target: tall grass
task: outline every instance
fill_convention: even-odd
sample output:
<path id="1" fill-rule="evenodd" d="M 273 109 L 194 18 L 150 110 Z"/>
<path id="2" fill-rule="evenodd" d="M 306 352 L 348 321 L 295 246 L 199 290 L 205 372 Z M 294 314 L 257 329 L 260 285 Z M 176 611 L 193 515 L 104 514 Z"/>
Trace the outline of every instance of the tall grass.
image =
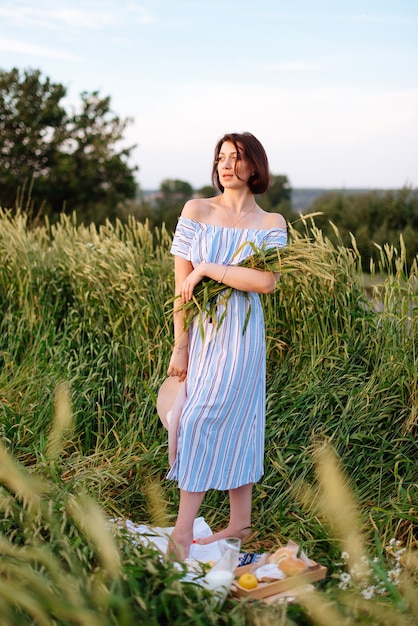
<path id="1" fill-rule="evenodd" d="M 155 558 L 122 536 L 115 539 L 120 560 L 117 578 L 109 578 L 99 546 L 81 520 L 89 516 L 102 515 L 129 517 L 136 522 L 172 524 L 179 495 L 174 485 L 164 480 L 168 468 L 166 432 L 159 423 L 155 408 L 156 394 L 167 368 L 172 340 L 170 305 L 174 285 L 169 233 L 133 221 L 98 228 L 78 225 L 74 217 L 62 216 L 58 224 L 29 229 L 24 214 L 0 213 L 0 424 L 3 446 L 2 536 L 9 542 L 3 552 L 26 546 L 35 519 L 25 512 L 29 502 L 16 486 L 31 481 L 29 492 L 38 496 L 37 536 L 58 560 L 53 567 L 67 563 L 65 575 L 84 582 L 89 596 L 78 603 L 92 620 L 98 611 L 102 623 L 127 623 L 137 609 L 155 611 L 154 624 L 165 623 L 163 615 L 157 616 L 159 603 L 187 622 L 201 596 L 189 603 L 178 589 L 179 579 Z M 283 274 L 277 292 L 263 299 L 266 321 L 267 351 L 267 421 L 265 475 L 254 491 L 254 530 L 248 549 L 268 549 L 290 538 L 302 543 L 309 555 L 327 565 L 331 576 L 338 571 L 342 548 L 338 536 L 305 501 L 306 485 L 315 483 L 315 452 L 319 442 L 329 441 L 340 458 L 358 508 L 358 521 L 366 549 L 378 549 L 394 537 L 410 548 L 416 546 L 417 511 L 417 264 L 406 270 L 404 247 L 382 247 L 376 273 L 383 277 L 370 298 L 366 296 L 360 260 L 354 239 L 350 248 L 326 240 L 310 218 L 305 218 L 305 233 L 289 230 L 293 241 L 313 242 L 327 268 L 327 277 L 298 272 Z M 238 607 L 231 601 L 231 617 L 215 615 L 213 623 L 271 623 L 273 609 Z M 227 501 L 223 493 L 209 492 L 201 512 L 214 529 L 223 525 L 228 516 Z M 103 607 L 91 594 L 94 563 L 100 570 L 98 588 L 108 590 Z M 51 598 L 62 591 L 50 580 L 51 597 L 42 609 L 47 616 L 53 609 Z M 183 600 L 161 598 L 171 584 Z M 0 608 L 15 619 L 9 593 Z M 29 611 L 30 597 L 23 597 L 19 612 Z M 141 595 L 138 584 L 149 577 L 150 587 Z M 281 619 L 298 619 L 295 606 Z M 71 620 L 70 613 L 57 623 L 97 623 Z M 25 552 L 19 552 L 18 560 L 24 567 Z M 59 552 L 65 529 L 64 553 Z M 62 556 L 68 550 L 78 557 Z M 15 475 L 19 483 L 6 482 Z M 332 576 L 327 585 L 334 590 Z"/>

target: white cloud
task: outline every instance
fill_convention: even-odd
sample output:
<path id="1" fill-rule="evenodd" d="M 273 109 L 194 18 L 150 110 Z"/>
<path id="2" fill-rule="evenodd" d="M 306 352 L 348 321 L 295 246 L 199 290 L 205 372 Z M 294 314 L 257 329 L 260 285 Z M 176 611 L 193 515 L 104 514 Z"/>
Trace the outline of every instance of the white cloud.
<path id="1" fill-rule="evenodd" d="M 0 41 L 0 51 L 9 53 L 13 53 L 38 57 L 62 60 L 66 60 L 78 62 L 82 61 L 81 57 L 74 54 L 53 48 L 39 45 L 17 39 L 8 39 L 2 38 Z"/>
<path id="2" fill-rule="evenodd" d="M 145 8 L 133 2 L 128 2 L 123 6 L 116 0 L 109 0 L 105 2 L 99 2 L 95 0 L 86 3 L 82 3 L 77 7 L 74 2 L 65 6 L 57 6 L 56 2 L 44 0 L 34 5 L 28 2 L 11 3 L 7 6 L 0 7 L 0 19 L 16 26 L 23 27 L 40 27 L 50 29 L 55 29 L 63 26 L 98 30 L 105 27 L 110 27 L 123 23 L 149 24 L 155 21 L 154 16 Z"/>

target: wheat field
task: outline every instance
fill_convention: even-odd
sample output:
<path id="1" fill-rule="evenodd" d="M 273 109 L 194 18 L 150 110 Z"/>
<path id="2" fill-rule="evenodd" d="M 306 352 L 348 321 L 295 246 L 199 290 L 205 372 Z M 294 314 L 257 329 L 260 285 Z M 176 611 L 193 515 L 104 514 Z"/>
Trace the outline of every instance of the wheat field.
<path id="1" fill-rule="evenodd" d="M 308 555 L 328 567 L 328 578 L 296 604 L 271 606 L 228 599 L 223 608 L 208 611 L 209 593 L 197 585 L 182 583 L 183 572 L 109 521 L 116 518 L 165 527 L 174 522 L 178 497 L 176 487 L 165 480 L 168 467 L 166 434 L 156 414 L 156 393 L 165 376 L 171 349 L 173 273 L 169 233 L 132 220 L 100 227 L 78 224 L 75 216 L 62 216 L 58 223 L 32 227 L 24 214 L 1 211 L 0 216 L 0 409 L 1 415 L 0 476 L 0 626 L 147 624 L 303 625 L 374 624 L 401 626 L 418 623 L 417 582 L 418 463 L 417 428 L 417 318 L 418 277 L 416 261 L 407 268 L 404 245 L 380 247 L 380 263 L 371 269 L 373 289 L 367 292 L 355 240 L 350 248 L 330 243 L 316 227 L 314 216 L 304 218 L 304 232 L 289 227 L 293 249 L 302 250 L 299 264 L 288 261 L 275 294 L 263 297 L 267 343 L 267 417 L 265 475 L 254 489 L 253 531 L 245 549 L 263 552 L 291 539 L 301 544 Z M 229 513 L 225 493 L 209 492 L 200 511 L 213 530 L 224 525 Z"/>

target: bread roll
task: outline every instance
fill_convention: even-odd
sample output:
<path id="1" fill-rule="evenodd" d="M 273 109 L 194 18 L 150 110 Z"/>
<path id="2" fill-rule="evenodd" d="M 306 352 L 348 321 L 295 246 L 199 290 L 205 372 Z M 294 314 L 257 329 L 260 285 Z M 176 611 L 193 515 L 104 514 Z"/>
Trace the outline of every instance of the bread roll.
<path id="1" fill-rule="evenodd" d="M 279 569 L 287 576 L 294 576 L 301 573 L 306 570 L 306 566 L 300 559 L 290 556 L 289 557 L 281 559 L 278 565 Z"/>
<path id="2" fill-rule="evenodd" d="M 271 555 L 269 559 L 269 563 L 273 563 L 278 565 L 281 561 L 282 560 L 290 557 L 295 556 L 295 552 L 289 548 L 285 547 L 280 547 Z"/>

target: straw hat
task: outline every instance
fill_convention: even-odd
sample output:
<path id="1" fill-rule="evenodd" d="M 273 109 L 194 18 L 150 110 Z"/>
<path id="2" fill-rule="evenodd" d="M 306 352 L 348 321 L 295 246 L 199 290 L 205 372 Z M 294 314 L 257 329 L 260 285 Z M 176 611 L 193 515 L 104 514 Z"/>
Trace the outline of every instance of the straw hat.
<path id="1" fill-rule="evenodd" d="M 166 429 L 168 429 L 168 425 L 169 417 L 167 417 L 173 408 L 175 401 L 183 387 L 185 383 L 179 381 L 178 377 L 171 376 L 173 377 L 167 377 L 162 384 L 159 389 L 157 397 L 157 412 L 161 421 Z"/>

